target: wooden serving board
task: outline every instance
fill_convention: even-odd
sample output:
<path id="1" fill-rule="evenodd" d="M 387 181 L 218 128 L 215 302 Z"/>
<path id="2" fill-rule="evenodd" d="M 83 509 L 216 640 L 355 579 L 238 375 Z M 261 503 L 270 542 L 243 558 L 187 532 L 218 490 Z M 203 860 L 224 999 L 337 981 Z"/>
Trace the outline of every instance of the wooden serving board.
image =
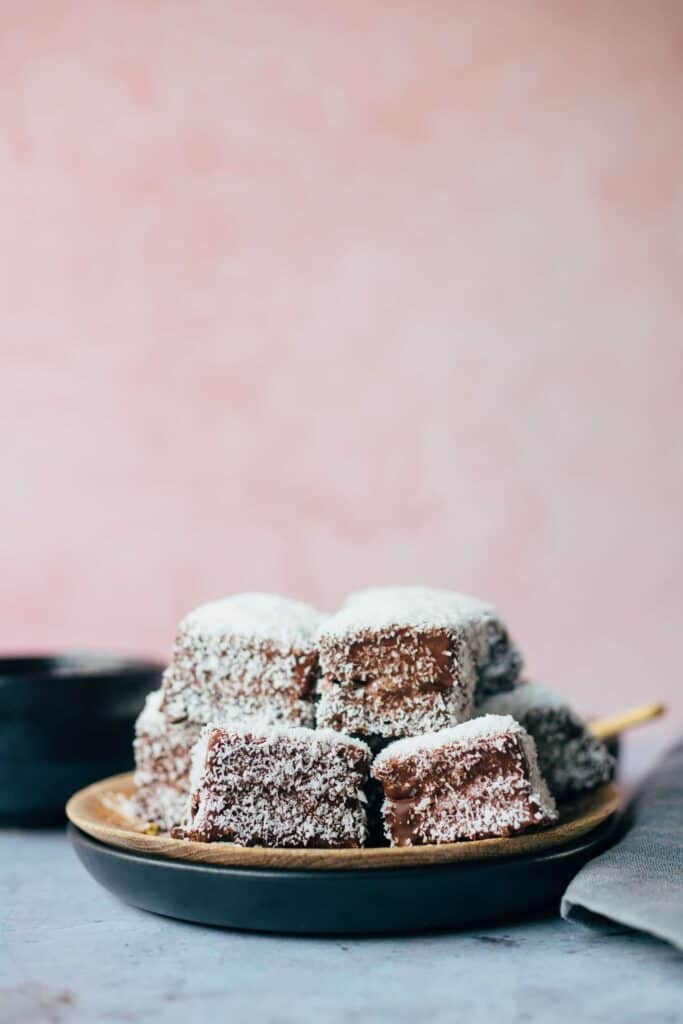
<path id="1" fill-rule="evenodd" d="M 561 846 L 591 831 L 616 812 L 619 805 L 619 792 L 614 784 L 607 784 L 573 803 L 562 806 L 560 822 L 549 828 L 512 837 L 470 841 L 449 844 L 406 847 L 329 850 L 244 847 L 228 843 L 198 843 L 171 838 L 168 834 L 147 835 L 140 825 L 125 817 L 122 808 L 134 792 L 133 773 L 126 773 L 100 781 L 76 793 L 67 803 L 66 812 L 70 821 L 83 832 L 108 845 L 143 854 L 162 858 L 231 867 L 294 870 L 349 870 L 422 866 L 514 856 L 538 852 Z"/>

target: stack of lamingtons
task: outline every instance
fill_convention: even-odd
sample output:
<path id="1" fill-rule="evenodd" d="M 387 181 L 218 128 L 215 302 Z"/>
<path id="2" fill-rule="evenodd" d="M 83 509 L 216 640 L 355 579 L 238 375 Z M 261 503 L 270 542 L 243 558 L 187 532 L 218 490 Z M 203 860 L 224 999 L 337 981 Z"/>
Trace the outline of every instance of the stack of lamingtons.
<path id="1" fill-rule="evenodd" d="M 336 614 L 326 616 L 299 602 L 264 594 L 243 594 L 202 606 L 182 620 L 161 689 L 150 695 L 136 726 L 135 814 L 144 822 L 182 838 L 279 847 L 353 847 L 388 842 L 393 845 L 440 843 L 507 835 L 553 823 L 559 817 L 555 801 L 576 796 L 610 779 L 614 760 L 565 703 L 545 687 L 520 681 L 522 661 L 494 607 L 458 593 L 420 588 L 378 588 L 352 594 Z"/>

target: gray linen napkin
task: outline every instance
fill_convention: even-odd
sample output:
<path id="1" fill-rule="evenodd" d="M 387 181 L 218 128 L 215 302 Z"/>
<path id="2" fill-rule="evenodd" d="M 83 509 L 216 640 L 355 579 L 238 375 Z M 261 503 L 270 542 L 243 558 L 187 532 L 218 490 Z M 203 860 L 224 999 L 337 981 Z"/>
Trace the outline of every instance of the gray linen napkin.
<path id="1" fill-rule="evenodd" d="M 683 740 L 669 751 L 644 781 L 627 809 L 624 836 L 615 846 L 586 865 L 570 884 L 562 900 L 561 913 L 564 918 L 597 927 L 613 922 L 650 933 L 683 949 Z"/>

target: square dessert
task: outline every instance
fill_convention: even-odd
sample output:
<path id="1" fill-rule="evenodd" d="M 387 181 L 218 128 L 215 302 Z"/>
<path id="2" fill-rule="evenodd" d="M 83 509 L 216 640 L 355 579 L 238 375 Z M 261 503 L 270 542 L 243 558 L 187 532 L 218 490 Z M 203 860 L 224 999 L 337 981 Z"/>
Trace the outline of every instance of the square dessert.
<path id="1" fill-rule="evenodd" d="M 215 727 L 209 724 L 203 731 L 193 755 L 190 813 L 183 833 L 186 838 L 204 842 L 221 840 L 247 846 L 336 848 L 361 846 L 365 841 L 367 830 L 363 785 L 367 777 L 371 756 L 366 744 L 329 730 L 275 727 Z"/>
<path id="2" fill-rule="evenodd" d="M 313 721 L 313 692 L 317 671 L 317 654 L 313 637 L 324 617 L 308 605 L 273 595 L 255 593 L 238 595 L 201 606 L 180 622 L 170 665 L 164 674 L 162 707 L 169 720 L 201 723 L 257 718 L 267 723 L 282 723 L 290 725 L 311 725 Z"/>
<path id="3" fill-rule="evenodd" d="M 342 609 L 323 623 L 317 634 L 321 676 L 318 687 L 317 723 L 371 739 L 409 736 L 448 727 L 468 719 L 472 715 L 476 686 L 481 693 L 515 684 L 522 660 L 510 645 L 503 627 L 490 605 L 454 592 L 412 587 L 372 588 L 350 595 Z"/>
<path id="4" fill-rule="evenodd" d="M 511 689 L 516 685 L 523 665 L 521 654 L 510 639 L 508 631 L 499 614 L 491 604 L 480 599 L 459 592 L 413 587 L 395 587 L 391 588 L 372 588 L 350 594 L 344 606 L 371 601 L 385 601 L 392 603 L 399 599 L 422 598 L 428 595 L 430 600 L 448 601 L 459 610 L 465 625 L 468 645 L 476 675 L 475 704 L 493 694 Z"/>
<path id="5" fill-rule="evenodd" d="M 168 831 L 183 820 L 189 797 L 189 779 L 192 749 L 199 737 L 201 726 L 191 722 L 172 723 L 168 721 L 160 708 L 162 691 L 158 690 L 148 695 L 145 706 L 136 723 L 134 745 L 136 768 L 134 779 L 136 787 L 136 793 L 133 799 L 133 808 L 137 818 L 155 824 L 163 831 Z"/>
<path id="6" fill-rule="evenodd" d="M 593 736 L 579 716 L 569 706 L 565 700 L 548 688 L 538 683 L 525 683 L 513 691 L 490 698 L 481 707 L 482 714 L 509 714 L 522 725 L 535 741 L 539 766 L 551 792 L 557 801 L 570 799 L 608 782 L 614 775 L 616 763 L 604 743 Z"/>
<path id="7" fill-rule="evenodd" d="M 400 740 L 390 745 L 375 759 L 371 773 L 382 785 L 385 798 L 382 810 L 386 835 L 393 847 L 507 836 L 557 821 L 555 803 L 539 771 L 533 738 L 510 716 L 487 715 L 454 727 L 427 735 Z"/>

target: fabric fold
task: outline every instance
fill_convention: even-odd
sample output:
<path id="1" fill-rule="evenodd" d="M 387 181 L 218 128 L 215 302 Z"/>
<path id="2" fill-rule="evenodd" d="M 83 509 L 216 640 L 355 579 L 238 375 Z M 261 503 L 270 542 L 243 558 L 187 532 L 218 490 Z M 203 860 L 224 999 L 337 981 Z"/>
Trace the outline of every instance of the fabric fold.
<path id="1" fill-rule="evenodd" d="M 585 866 L 571 882 L 562 900 L 561 913 L 565 919 L 600 928 L 616 923 L 647 932 L 683 950 L 683 740 L 669 751 L 643 782 L 626 811 L 623 836 L 612 848 Z"/>

